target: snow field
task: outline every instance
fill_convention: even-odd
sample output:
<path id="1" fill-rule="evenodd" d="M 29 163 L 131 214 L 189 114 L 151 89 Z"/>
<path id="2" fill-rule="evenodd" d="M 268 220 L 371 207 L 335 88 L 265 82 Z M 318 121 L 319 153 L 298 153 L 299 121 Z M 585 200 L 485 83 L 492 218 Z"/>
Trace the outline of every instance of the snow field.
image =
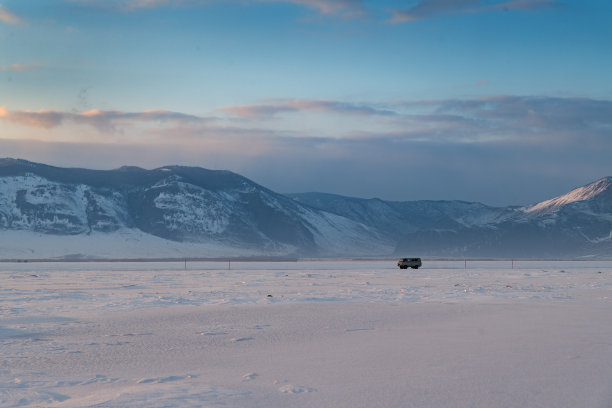
<path id="1" fill-rule="evenodd" d="M 173 263 L 0 263 L 0 405 L 4 407 L 410 407 L 608 407 L 612 405 L 612 262 L 515 262 L 513 270 L 509 262 L 425 262 L 424 269 L 401 271 L 390 261 L 313 261 L 305 262 L 199 262 Z"/>

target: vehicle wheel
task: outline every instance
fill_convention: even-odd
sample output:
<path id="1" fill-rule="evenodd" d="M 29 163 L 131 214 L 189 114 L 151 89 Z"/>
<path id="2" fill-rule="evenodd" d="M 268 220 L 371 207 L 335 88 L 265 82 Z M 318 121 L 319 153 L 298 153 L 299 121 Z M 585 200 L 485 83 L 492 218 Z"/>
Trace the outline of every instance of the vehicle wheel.
<path id="1" fill-rule="evenodd" d="M 411 267 L 414 269 L 418 269 L 420 267 L 416 266 Z"/>

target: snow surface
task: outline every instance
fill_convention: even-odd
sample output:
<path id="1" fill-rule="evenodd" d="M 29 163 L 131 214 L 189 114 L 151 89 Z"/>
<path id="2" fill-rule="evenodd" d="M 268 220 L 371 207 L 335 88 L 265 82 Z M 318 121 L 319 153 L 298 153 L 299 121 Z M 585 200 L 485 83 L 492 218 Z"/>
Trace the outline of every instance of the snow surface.
<path id="1" fill-rule="evenodd" d="M 219 262 L 129 263 L 0 263 L 0 407 L 488 407 L 612 407 L 612 261 L 499 261 L 425 261 L 422 270 L 399 271 L 394 260 L 382 261 Z"/>
<path id="2" fill-rule="evenodd" d="M 141 231 L 137 229 L 123 228 L 112 232 L 104 232 L 94 231 L 88 234 L 68 235 L 50 235 L 26 231 L 2 231 L 0 235 L 0 260 L 62 259 L 139 259 L 182 258 L 186 257 L 203 258 L 235 257 L 239 254 L 244 257 L 263 255 L 262 251 L 255 249 L 251 250 L 218 242 L 212 238 L 208 241 L 194 243 L 170 241 Z M 288 245 L 278 247 L 277 251 L 269 250 L 265 255 L 280 256 L 292 252 L 295 248 Z"/>

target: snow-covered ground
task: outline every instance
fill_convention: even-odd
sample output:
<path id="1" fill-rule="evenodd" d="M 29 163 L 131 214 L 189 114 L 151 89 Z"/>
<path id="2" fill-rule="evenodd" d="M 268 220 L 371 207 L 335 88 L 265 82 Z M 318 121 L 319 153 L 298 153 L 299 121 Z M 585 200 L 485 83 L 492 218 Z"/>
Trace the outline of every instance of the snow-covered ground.
<path id="1" fill-rule="evenodd" d="M 245 248 L 228 244 L 222 244 L 213 240 L 195 243 L 171 241 L 134 229 L 124 228 L 116 231 L 107 233 L 95 231 L 89 234 L 65 235 L 50 235 L 26 231 L 2 231 L 0 238 L 0 260 L 23 260 L 50 259 L 68 260 L 107 259 L 154 259 L 192 257 L 230 257 L 237 253 L 247 257 L 252 256 L 283 256 L 296 248 L 280 247 L 276 252 L 272 250 L 264 254 L 258 249 L 249 250 Z"/>
<path id="2" fill-rule="evenodd" d="M 612 407 L 612 262 L 528 262 L 426 261 L 420 270 L 400 270 L 390 261 L 219 262 L 157 263 L 0 263 L 0 407 L 477 407 Z"/>

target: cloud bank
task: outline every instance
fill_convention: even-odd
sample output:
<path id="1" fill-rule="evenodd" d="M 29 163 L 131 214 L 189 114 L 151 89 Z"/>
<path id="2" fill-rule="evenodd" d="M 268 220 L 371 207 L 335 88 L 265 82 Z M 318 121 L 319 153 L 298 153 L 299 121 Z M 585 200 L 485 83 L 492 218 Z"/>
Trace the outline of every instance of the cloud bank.
<path id="1" fill-rule="evenodd" d="M 58 142 L 27 139 L 0 139 L 3 154 L 60 165 L 109 167 L 126 164 L 153 167 L 176 163 L 237 171 L 279 192 L 322 191 L 362 197 L 378 197 L 396 200 L 429 199 L 459 199 L 503 205 L 523 205 L 549 198 L 572 187 L 612 174 L 612 100 L 502 95 L 483 98 L 410 101 L 393 101 L 386 104 L 378 103 L 289 99 L 264 100 L 259 104 L 220 108 L 216 114 L 204 117 L 164 110 L 133 112 L 93 110 L 77 113 L 52 110 L 22 111 L 0 107 L 0 130 L 4 122 L 35 132 L 80 133 L 73 125 L 86 125 L 100 136 Z M 314 130 L 304 115 L 331 115 L 330 124 L 347 119 L 350 127 L 337 134 L 327 128 L 326 137 Z M 282 127 L 285 123 L 297 123 L 290 131 Z M 125 137 L 109 138 L 104 135 L 126 133 Z M 282 114 L 284 122 L 270 119 Z M 74 157 L 75 162 L 65 162 L 66 157 Z M 67 151 L 79 152 L 68 156 Z"/>
<path id="2" fill-rule="evenodd" d="M 315 112 L 358 115 L 394 115 L 395 112 L 385 109 L 381 109 L 368 104 L 361 104 L 339 101 L 322 100 L 290 99 L 266 100 L 261 104 L 223 107 L 218 110 L 221 112 L 227 112 L 237 116 L 252 118 L 259 118 L 270 117 L 283 112 L 300 112 L 311 111 Z"/>
<path id="3" fill-rule="evenodd" d="M 572 135 L 578 139 L 592 135 L 608 135 L 612 127 L 612 101 L 586 98 L 568 98 L 501 95 L 474 99 L 453 99 L 410 101 L 395 101 L 384 104 L 378 103 L 299 99 L 269 99 L 257 104 L 222 107 L 215 112 L 221 115 L 205 117 L 165 110 L 149 110 L 138 112 L 93 109 L 79 113 L 54 110 L 10 110 L 6 107 L 0 107 L 0 119 L 22 126 L 44 129 L 51 129 L 70 123 L 90 126 L 101 132 L 112 132 L 136 123 L 142 123 L 154 129 L 161 123 L 170 125 L 170 129 L 179 129 L 187 134 L 207 131 L 265 135 L 273 138 L 277 136 L 318 138 L 316 134 L 309 134 L 311 128 L 306 123 L 302 131 L 286 131 L 269 125 L 269 119 L 285 113 L 287 122 L 296 123 L 295 129 L 299 130 L 303 115 L 324 115 L 332 117 L 330 122 L 323 122 L 322 126 L 348 118 L 352 126 L 344 133 L 334 135 L 333 139 L 383 139 L 435 143 L 496 143 L 510 141 L 519 143 L 541 141 L 554 136 L 558 142 L 561 135 Z M 379 131 L 364 131 L 362 124 L 375 120 Z M 251 119 L 244 123 L 243 118 Z"/>
<path id="4" fill-rule="evenodd" d="M 112 111 L 95 109 L 80 113 L 66 112 L 51 110 L 27 111 L 9 110 L 4 106 L 0 108 L 0 118 L 23 126 L 38 128 L 49 129 L 57 127 L 61 125 L 65 122 L 72 122 L 91 126 L 102 132 L 114 132 L 118 125 L 126 126 L 134 122 L 167 122 L 175 124 L 182 123 L 196 123 L 204 121 L 204 118 L 186 114 L 161 110 L 151 110 L 140 112 L 130 112 Z"/>

